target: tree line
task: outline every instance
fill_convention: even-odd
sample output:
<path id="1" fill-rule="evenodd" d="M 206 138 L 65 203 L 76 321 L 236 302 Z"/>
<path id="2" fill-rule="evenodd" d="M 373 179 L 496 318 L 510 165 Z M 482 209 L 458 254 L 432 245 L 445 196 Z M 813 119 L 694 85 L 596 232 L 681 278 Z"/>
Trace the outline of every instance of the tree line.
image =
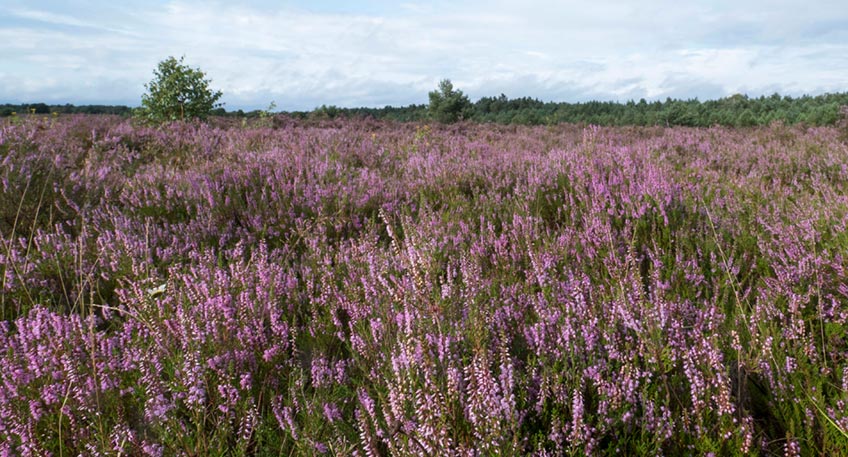
<path id="1" fill-rule="evenodd" d="M 62 104 L 49 104 L 38 102 L 40 103 L 8 104 L 0 104 L 0 117 L 6 117 L 15 115 L 38 114 L 38 115 L 55 113 L 58 114 L 101 114 L 124 115 L 130 115 L 133 110 L 131 107 L 120 105 L 84 105 Z"/>
<path id="2" fill-rule="evenodd" d="M 634 125 L 639 126 L 679 126 L 706 127 L 717 125 L 740 127 L 768 125 L 774 122 L 782 122 L 786 124 L 832 125 L 838 122 L 848 106 L 848 92 L 796 97 L 776 95 L 752 97 L 740 94 L 714 100 L 701 101 L 696 98 L 684 100 L 668 98 L 664 101 L 631 100 L 623 103 L 610 101 L 593 101 L 577 103 L 559 102 L 544 102 L 531 97 L 509 98 L 503 94 L 496 97 L 484 97 L 473 103 L 469 102 L 460 109 L 462 115 L 452 117 L 433 107 L 424 104 L 399 107 L 369 108 L 343 108 L 332 106 L 323 106 L 309 112 L 294 112 L 295 116 L 307 118 L 364 117 L 399 121 L 422 121 L 430 119 L 445 122 L 461 119 L 483 123 L 531 125 L 547 125 L 561 123 L 579 123 L 612 126 Z"/>
<path id="3" fill-rule="evenodd" d="M 472 122 L 529 125 L 541 125 L 563 123 L 579 123 L 614 126 L 629 125 L 647 126 L 660 125 L 706 127 L 714 125 L 735 126 L 739 127 L 765 125 L 778 121 L 788 124 L 833 125 L 843 116 L 840 110 L 848 104 L 848 93 L 835 93 L 797 97 L 774 95 L 753 98 L 738 94 L 730 97 L 707 101 L 670 99 L 648 102 L 644 100 L 624 102 L 594 101 L 579 103 L 545 102 L 529 97 L 509 98 L 502 94 L 497 97 L 484 97 L 463 107 L 464 119 Z M 310 111 L 279 112 L 296 118 L 307 119 L 361 118 L 365 117 L 403 122 L 437 120 L 427 104 L 414 104 L 400 107 L 388 106 L 381 108 L 345 108 L 325 105 Z M 0 117 L 29 114 L 107 114 L 127 116 L 133 114 L 133 108 L 120 105 L 87 105 L 31 103 L 27 104 L 0 104 Z M 265 110 L 244 111 L 240 110 L 228 111 L 220 107 L 211 111 L 210 115 L 243 118 L 261 117 Z M 450 118 L 441 122 L 452 122 Z"/>

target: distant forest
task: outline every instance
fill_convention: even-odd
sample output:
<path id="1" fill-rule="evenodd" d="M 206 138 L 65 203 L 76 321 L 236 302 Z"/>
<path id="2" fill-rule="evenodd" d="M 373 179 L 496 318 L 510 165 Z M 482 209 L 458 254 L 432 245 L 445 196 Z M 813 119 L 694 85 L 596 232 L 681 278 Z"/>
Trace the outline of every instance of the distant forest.
<path id="1" fill-rule="evenodd" d="M 483 97 L 473 104 L 467 120 L 483 123 L 534 125 L 565 123 L 578 123 L 604 125 L 632 125 L 647 126 L 656 125 L 705 127 L 715 125 L 735 126 L 739 127 L 765 125 L 778 121 L 788 124 L 804 123 L 810 125 L 832 125 L 848 114 L 848 92 L 813 96 L 791 97 L 776 94 L 754 98 L 739 94 L 710 101 L 667 99 L 663 101 L 629 101 L 625 103 L 592 101 L 583 103 L 545 102 L 527 97 L 511 99 L 502 94 L 497 97 Z M 296 118 L 320 120 L 342 117 L 357 118 L 366 117 L 404 122 L 413 121 L 424 121 L 428 119 L 428 105 L 423 104 L 399 107 L 367 108 L 345 108 L 324 105 L 311 111 L 279 112 Z M 0 116 L 28 114 L 102 114 L 131 115 L 134 109 L 126 106 L 92 105 L 49 105 L 42 103 L 16 105 L 0 103 Z M 212 112 L 219 116 L 252 118 L 271 115 L 266 111 L 227 111 L 222 107 Z"/>
<path id="2" fill-rule="evenodd" d="M 28 104 L 0 104 L 0 117 L 6 117 L 14 115 L 37 114 L 48 114 L 52 113 L 63 114 L 99 114 L 132 115 L 133 109 L 127 106 L 115 105 L 80 105 L 78 106 L 70 104 L 58 105 L 50 105 L 43 103 L 30 103 Z"/>

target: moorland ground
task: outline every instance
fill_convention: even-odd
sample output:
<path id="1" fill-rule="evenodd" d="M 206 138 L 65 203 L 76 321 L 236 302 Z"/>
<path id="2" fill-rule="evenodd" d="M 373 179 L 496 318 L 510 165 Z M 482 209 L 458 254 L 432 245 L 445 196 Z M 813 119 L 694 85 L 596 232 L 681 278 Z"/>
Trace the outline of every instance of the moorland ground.
<path id="1" fill-rule="evenodd" d="M 848 147 L 845 132 L 833 127 L 689 128 L 510 127 L 470 124 L 447 126 L 366 121 L 170 124 L 152 129 L 115 116 L 7 119 L 0 130 L 0 455 L 254 455 L 356 454 L 360 455 L 761 454 L 844 455 L 848 446 L 848 258 Z"/>

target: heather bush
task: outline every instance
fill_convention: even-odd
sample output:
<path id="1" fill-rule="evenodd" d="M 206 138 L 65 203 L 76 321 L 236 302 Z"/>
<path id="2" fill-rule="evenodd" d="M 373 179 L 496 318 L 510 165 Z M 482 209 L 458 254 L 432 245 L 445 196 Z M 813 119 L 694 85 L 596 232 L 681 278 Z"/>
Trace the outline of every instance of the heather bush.
<path id="1" fill-rule="evenodd" d="M 25 119 L 0 126 L 0 348 L 0 453 L 7 455 L 121 454 L 126 455 L 607 455 L 844 455 L 848 445 L 848 273 L 848 149 L 837 128 L 772 127 L 749 129 L 447 126 L 422 127 L 366 121 L 291 122 L 278 126 L 176 123 L 154 130 L 117 117 L 70 117 L 51 120 Z"/>

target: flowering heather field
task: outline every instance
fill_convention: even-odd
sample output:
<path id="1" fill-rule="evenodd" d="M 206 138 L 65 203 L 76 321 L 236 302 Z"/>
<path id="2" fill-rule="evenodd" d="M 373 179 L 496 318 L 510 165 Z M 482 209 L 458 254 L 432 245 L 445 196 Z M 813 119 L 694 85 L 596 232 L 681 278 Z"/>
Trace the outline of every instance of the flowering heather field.
<path id="1" fill-rule="evenodd" d="M 0 125 L 0 455 L 477 455 L 648 454 L 685 455 L 846 455 L 848 451 L 848 148 L 844 133 L 835 128 L 772 127 L 754 130 L 663 128 L 511 128 L 491 126 L 429 127 L 354 121 L 317 125 L 291 123 L 273 128 L 178 123 L 156 130 L 111 117 L 70 117 L 53 120 L 31 119 Z"/>

